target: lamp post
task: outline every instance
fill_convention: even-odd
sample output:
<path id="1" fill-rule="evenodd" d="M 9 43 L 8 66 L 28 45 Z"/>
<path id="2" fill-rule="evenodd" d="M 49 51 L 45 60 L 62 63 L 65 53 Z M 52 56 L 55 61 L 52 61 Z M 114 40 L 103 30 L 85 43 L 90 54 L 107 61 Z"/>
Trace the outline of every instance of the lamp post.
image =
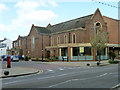
<path id="1" fill-rule="evenodd" d="M 42 34 L 42 63 L 43 61 L 43 32 Z"/>
<path id="2" fill-rule="evenodd" d="M 114 53 L 114 48 L 115 48 L 113 45 L 113 51 Z"/>

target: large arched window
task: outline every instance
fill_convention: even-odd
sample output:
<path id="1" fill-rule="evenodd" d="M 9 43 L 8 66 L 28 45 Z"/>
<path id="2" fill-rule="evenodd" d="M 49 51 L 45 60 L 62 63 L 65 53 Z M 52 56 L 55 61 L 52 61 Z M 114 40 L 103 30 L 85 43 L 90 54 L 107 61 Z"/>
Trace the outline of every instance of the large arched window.
<path id="1" fill-rule="evenodd" d="M 72 37 L 72 42 L 75 43 L 76 43 L 76 37 L 75 32 Z"/>
<path id="2" fill-rule="evenodd" d="M 100 22 L 96 22 L 95 25 L 95 30 L 97 34 L 98 31 L 102 31 L 102 24 Z"/>

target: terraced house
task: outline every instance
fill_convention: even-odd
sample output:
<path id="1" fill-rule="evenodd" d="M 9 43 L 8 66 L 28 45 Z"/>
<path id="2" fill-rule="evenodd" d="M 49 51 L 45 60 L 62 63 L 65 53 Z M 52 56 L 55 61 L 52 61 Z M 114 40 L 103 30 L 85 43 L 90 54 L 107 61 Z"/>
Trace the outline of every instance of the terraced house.
<path id="1" fill-rule="evenodd" d="M 20 35 L 16 41 L 13 41 L 13 51 L 17 53 L 17 54 L 24 54 L 25 56 L 28 55 L 32 58 L 37 58 L 41 59 L 43 55 L 44 60 L 46 58 L 48 58 L 54 55 L 60 60 L 63 60 L 63 56 L 64 58 L 64 60 L 73 61 L 80 60 L 94 60 L 95 54 L 94 50 L 91 46 L 90 41 L 90 37 L 94 35 L 95 32 L 94 31 L 96 26 L 99 26 L 101 31 L 102 30 L 108 32 L 109 38 L 109 42 L 108 40 L 107 46 L 102 52 L 102 54 L 101 59 L 105 59 L 104 60 L 109 58 L 108 55 L 109 50 L 114 50 L 117 55 L 117 58 L 120 58 L 120 30 L 119 26 L 120 26 L 119 20 L 115 20 L 107 17 L 106 16 L 102 16 L 99 9 L 97 9 L 94 14 L 93 14 L 75 19 L 68 21 L 64 22 L 54 25 L 49 24 L 45 27 L 43 27 L 32 25 L 30 32 L 28 35 L 29 36 L 21 37 Z"/>

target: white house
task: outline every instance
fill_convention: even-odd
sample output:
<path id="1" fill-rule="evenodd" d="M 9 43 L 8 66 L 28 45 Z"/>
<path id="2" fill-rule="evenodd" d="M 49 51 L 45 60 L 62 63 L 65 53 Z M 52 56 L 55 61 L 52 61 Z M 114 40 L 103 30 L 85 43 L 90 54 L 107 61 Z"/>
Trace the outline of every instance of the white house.
<path id="1" fill-rule="evenodd" d="M 12 41 L 10 39 L 4 38 L 4 40 L 0 40 L 0 56 L 3 55 L 8 55 L 7 50 L 11 49 L 12 47 Z"/>

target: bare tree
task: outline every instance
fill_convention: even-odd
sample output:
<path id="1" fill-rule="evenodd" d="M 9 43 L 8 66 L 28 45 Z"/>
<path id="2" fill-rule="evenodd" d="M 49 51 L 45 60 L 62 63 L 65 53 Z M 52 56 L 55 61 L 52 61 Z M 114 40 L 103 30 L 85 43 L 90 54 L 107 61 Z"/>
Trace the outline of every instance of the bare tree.
<path id="1" fill-rule="evenodd" d="M 102 31 L 100 31 L 98 30 L 96 34 L 95 36 L 94 34 L 94 36 L 90 38 L 90 42 L 92 47 L 96 49 L 95 50 L 99 52 L 99 63 L 101 59 L 100 55 L 101 57 L 101 52 L 106 46 L 106 44 L 108 40 L 108 34 L 106 32 Z"/>

